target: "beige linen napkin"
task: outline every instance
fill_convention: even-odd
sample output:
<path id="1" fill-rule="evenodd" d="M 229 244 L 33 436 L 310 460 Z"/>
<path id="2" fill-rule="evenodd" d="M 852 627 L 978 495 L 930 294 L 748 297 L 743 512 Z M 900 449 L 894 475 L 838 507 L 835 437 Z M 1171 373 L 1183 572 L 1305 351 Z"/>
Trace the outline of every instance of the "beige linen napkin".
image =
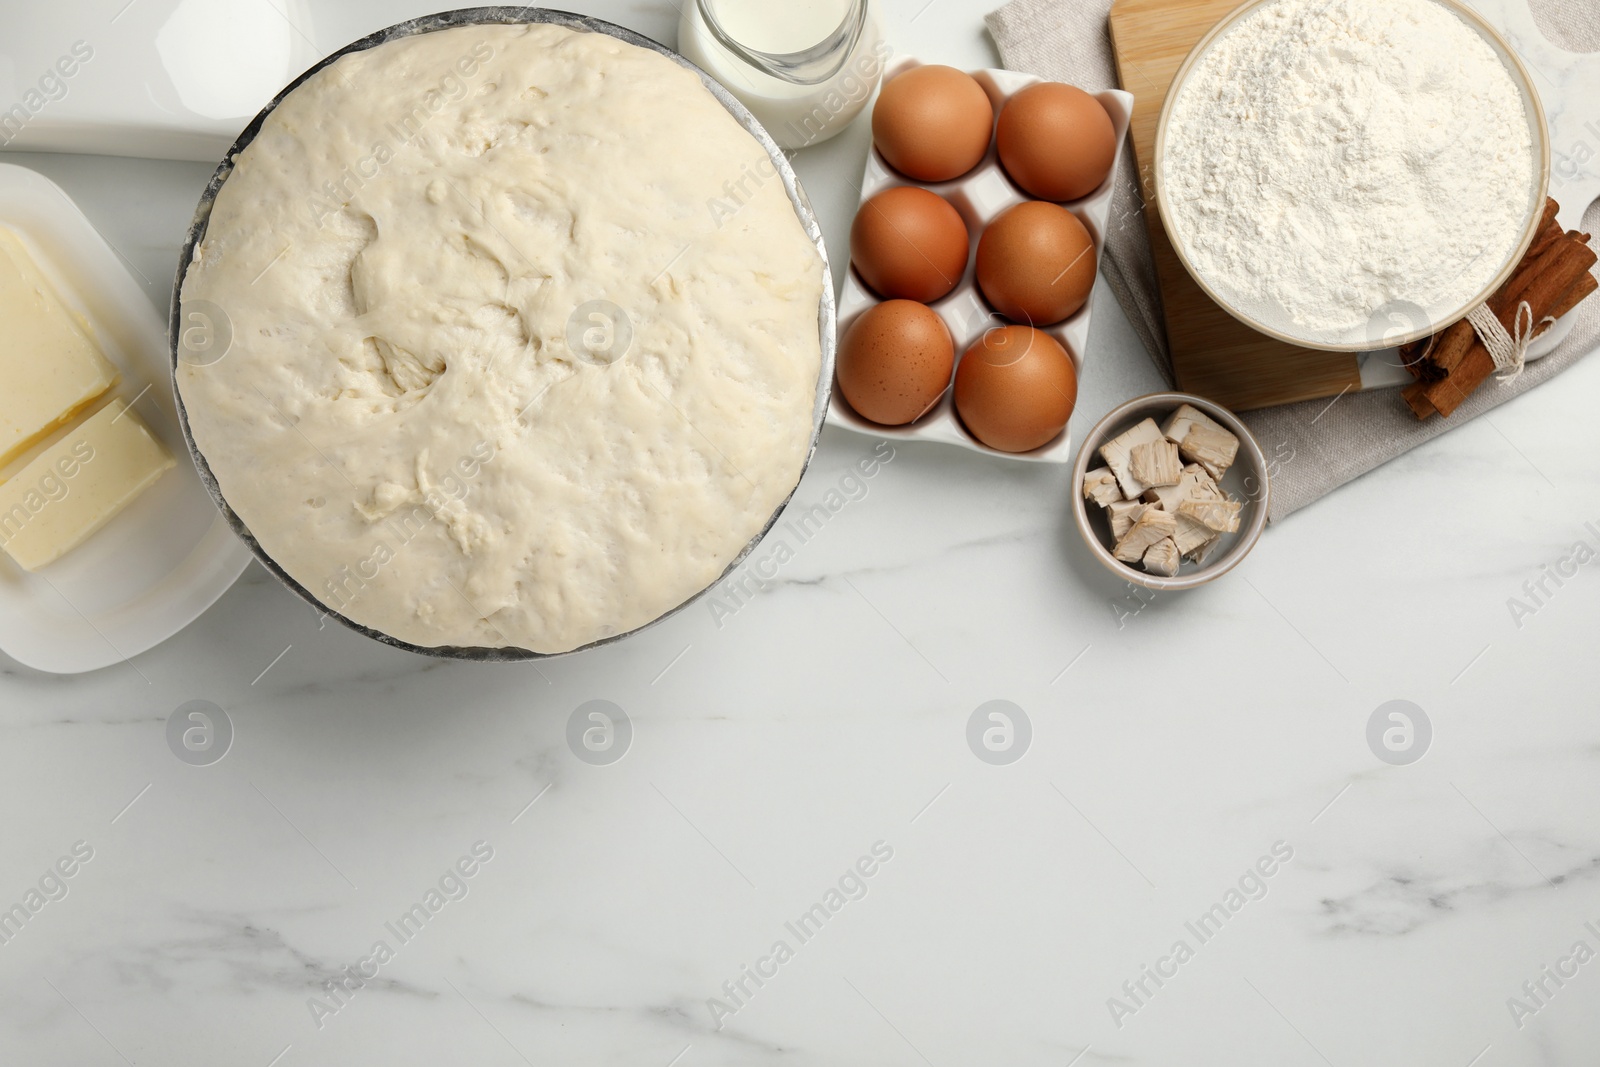
<path id="1" fill-rule="evenodd" d="M 1531 364 L 1513 383 L 1488 382 L 1450 418 L 1418 422 L 1393 389 L 1348 394 L 1334 402 L 1320 399 L 1241 415 L 1269 455 L 1296 457 L 1279 467 L 1273 482 L 1271 520 L 1281 519 L 1391 459 L 1553 378 L 1600 345 L 1600 296 L 1585 302 L 1570 338 L 1554 353 Z M 1107 19 L 1112 0 L 1015 0 L 986 17 L 1005 67 L 1096 89 L 1117 86 Z M 1172 375 L 1154 267 L 1132 153 L 1126 150 L 1101 270 L 1151 356 L 1170 382 Z M 1600 50 L 1600 26 L 1592 15 L 1592 0 L 1534 0 L 1536 19 L 1554 42 L 1574 51 Z M 1585 216 L 1586 232 L 1600 232 L 1599 202 Z"/>

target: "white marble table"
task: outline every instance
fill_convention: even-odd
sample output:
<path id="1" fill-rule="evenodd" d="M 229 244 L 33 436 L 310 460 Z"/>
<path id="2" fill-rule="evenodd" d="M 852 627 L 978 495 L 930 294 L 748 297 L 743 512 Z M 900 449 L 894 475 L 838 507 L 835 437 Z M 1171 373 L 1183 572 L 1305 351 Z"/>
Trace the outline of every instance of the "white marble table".
<path id="1" fill-rule="evenodd" d="M 619 646 L 534 667 L 442 664 L 384 648 L 317 618 L 257 567 L 186 633 L 127 664 L 71 679 L 0 667 L 0 909 L 33 898 L 38 910 L 0 946 L 0 1064 L 14 1065 L 308 1065 L 725 1064 L 1376 1065 L 1457 1067 L 1600 1063 L 1600 802 L 1600 705 L 1593 666 L 1600 619 L 1600 561 L 1548 578 L 1579 540 L 1600 550 L 1600 456 L 1593 425 L 1600 361 L 1411 454 L 1275 527 L 1239 573 L 1209 589 L 1137 607 L 1076 543 L 1064 469 L 1006 464 L 945 446 L 900 447 L 755 598 L 720 620 L 704 605 Z M 151 301 L 163 306 L 178 240 L 209 169 L 201 165 L 44 155 L 12 157 L 57 179 L 148 278 Z M 898 46 L 967 67 L 993 63 L 975 0 L 903 0 L 889 11 Z M 1078 427 L 1156 379 L 1108 293 L 1095 330 Z M 861 130 L 799 161 L 835 248 L 841 249 L 864 143 Z M 196 699 L 224 708 L 234 736 L 220 763 L 186 765 L 166 742 L 174 710 Z M 1424 759 L 1392 766 L 1368 747 L 1368 720 L 1390 700 L 1413 701 L 1432 725 Z M 1032 734 L 1022 759 L 996 766 L 968 748 L 969 718 L 993 699 L 1024 708 Z M 594 699 L 624 708 L 632 729 L 625 757 L 608 765 L 567 738 L 570 716 Z M 875 442 L 830 429 L 797 500 L 819 503 Z M 584 5 L 659 36 L 672 31 L 668 3 Z M 360 17 L 373 26 L 413 12 L 371 3 Z"/>

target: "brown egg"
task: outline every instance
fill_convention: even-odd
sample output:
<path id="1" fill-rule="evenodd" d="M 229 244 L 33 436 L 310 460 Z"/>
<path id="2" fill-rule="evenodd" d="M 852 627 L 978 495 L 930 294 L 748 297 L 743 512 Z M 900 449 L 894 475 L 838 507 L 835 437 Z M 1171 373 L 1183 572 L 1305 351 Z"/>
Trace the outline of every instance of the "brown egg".
<path id="1" fill-rule="evenodd" d="M 1058 205 L 1032 200 L 1008 209 L 989 226 L 980 239 L 976 262 L 977 282 L 991 305 L 1008 319 L 1035 326 L 1049 326 L 1067 319 L 1084 305 L 1093 287 L 1098 261 L 1089 232 L 1072 213 Z"/>
<path id="2" fill-rule="evenodd" d="M 930 303 L 947 295 L 964 278 L 971 244 L 966 225 L 957 210 L 941 197 L 925 189 L 907 186 L 887 189 L 863 203 L 851 230 L 851 257 L 858 272 L 867 285 L 885 298 L 899 298 Z"/>
<path id="3" fill-rule="evenodd" d="M 972 76 L 948 66 L 917 66 L 884 84 L 872 116 L 873 140 L 886 162 L 915 181 L 942 182 L 958 178 L 975 168 L 986 155 L 994 129 L 994 109 L 987 94 Z"/>
<path id="4" fill-rule="evenodd" d="M 1064 429 L 1073 412 L 1078 390 L 1076 369 L 1066 350 L 1051 336 L 1028 326 L 1008 326 L 991 329 L 964 354 L 955 374 L 954 403 L 964 425 L 980 442 L 998 450 L 1013 453 L 1027 452 L 1049 443 Z"/>
<path id="5" fill-rule="evenodd" d="M 999 116 L 997 146 L 1002 165 L 1020 187 L 1034 197 L 1054 201 L 1076 200 L 1095 192 L 1108 177 L 1115 158 L 1116 140 L 1113 122 L 1099 101 L 1080 89 L 1060 83 L 1039 83 L 1019 91 L 1004 105 Z"/>
<path id="6" fill-rule="evenodd" d="M 922 304 L 905 300 L 889 300 L 864 312 L 843 336 L 837 355 L 836 372 L 840 390 L 852 408 L 864 418 L 884 425 L 897 426 L 913 422 L 933 407 L 949 385 L 954 361 L 954 347 L 948 330 L 938 315 Z"/>

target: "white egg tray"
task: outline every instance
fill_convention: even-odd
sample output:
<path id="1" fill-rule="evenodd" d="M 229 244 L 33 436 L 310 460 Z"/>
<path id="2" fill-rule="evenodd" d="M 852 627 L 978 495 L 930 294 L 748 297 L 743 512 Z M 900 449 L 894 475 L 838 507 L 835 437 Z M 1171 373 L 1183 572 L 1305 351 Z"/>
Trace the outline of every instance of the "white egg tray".
<path id="1" fill-rule="evenodd" d="M 862 202 L 893 186 L 914 185 L 931 190 L 950 201 L 966 222 L 972 244 L 966 273 L 954 292 L 931 306 L 950 329 L 958 359 L 987 329 L 1008 323 L 989 306 L 976 285 L 974 267 L 979 239 L 989 224 L 1009 208 L 1032 199 L 1014 184 L 1001 165 L 993 141 L 983 162 L 965 177 L 942 183 L 914 182 L 890 167 L 874 147 L 868 155 L 862 186 Z M 863 418 L 850 407 L 835 383 L 826 423 L 881 438 L 941 442 L 1024 462 L 1064 464 L 1071 462 L 1072 442 L 1066 429 L 1055 440 L 1028 453 L 1007 453 L 985 446 L 969 433 L 956 414 L 950 387 L 931 410 L 912 424 L 891 428 Z M 1086 226 L 1098 257 L 1103 255 L 1118 170 L 1125 150 L 1134 97 L 1124 91 L 1110 90 L 1093 94 L 1109 114 L 1115 130 L 1117 150 L 1111 173 L 1100 188 L 1086 198 L 1062 204 Z M 1088 302 L 1071 318 L 1044 331 L 1060 342 L 1072 358 L 1081 380 L 1094 300 L 1092 291 Z M 838 316 L 841 337 L 863 312 L 883 301 L 861 281 L 852 264 L 844 283 Z M 1016 92 L 1045 79 L 1012 71 L 993 69 L 972 72 L 995 106 L 996 113 Z M 924 63 L 904 56 L 886 70 L 886 80 Z"/>

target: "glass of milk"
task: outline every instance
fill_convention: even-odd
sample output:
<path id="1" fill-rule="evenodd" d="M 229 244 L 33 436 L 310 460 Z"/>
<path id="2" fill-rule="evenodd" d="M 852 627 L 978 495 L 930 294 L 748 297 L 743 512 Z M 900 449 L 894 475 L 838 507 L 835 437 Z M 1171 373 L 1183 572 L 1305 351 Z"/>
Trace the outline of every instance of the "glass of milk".
<path id="1" fill-rule="evenodd" d="M 880 80 L 890 52 L 877 19 L 876 0 L 683 0 L 678 50 L 725 86 L 746 105 L 783 149 L 812 146 L 836 135 L 861 112 Z"/>

